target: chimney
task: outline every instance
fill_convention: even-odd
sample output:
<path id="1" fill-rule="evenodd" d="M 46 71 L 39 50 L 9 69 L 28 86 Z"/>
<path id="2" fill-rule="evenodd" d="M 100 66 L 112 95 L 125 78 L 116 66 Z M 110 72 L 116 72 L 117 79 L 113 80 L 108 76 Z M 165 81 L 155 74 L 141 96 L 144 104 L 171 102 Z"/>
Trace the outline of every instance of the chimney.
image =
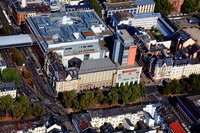
<path id="1" fill-rule="evenodd" d="M 23 8 L 27 6 L 27 4 L 26 0 L 21 0 L 21 7 Z"/>

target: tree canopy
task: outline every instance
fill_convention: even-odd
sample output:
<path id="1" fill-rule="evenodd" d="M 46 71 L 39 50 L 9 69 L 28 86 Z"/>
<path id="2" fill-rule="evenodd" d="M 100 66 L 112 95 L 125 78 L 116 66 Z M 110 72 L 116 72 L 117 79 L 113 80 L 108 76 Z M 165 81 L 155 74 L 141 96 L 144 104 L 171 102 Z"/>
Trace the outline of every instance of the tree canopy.
<path id="1" fill-rule="evenodd" d="M 2 81 L 5 82 L 14 82 L 17 88 L 18 86 L 19 88 L 20 81 L 20 77 L 18 72 L 17 69 L 13 68 L 7 68 L 3 70 L 2 73 Z"/>
<path id="2" fill-rule="evenodd" d="M 17 97 L 15 101 L 13 99 L 10 95 L 8 95 L 0 97 L 0 110 L 1 112 L 5 112 L 6 115 L 10 115 L 11 116 L 15 119 L 25 119 L 31 116 L 33 116 L 37 117 L 41 116 L 45 114 L 45 110 L 44 109 L 41 105 L 37 103 L 32 105 L 28 97 L 24 95 Z"/>
<path id="3" fill-rule="evenodd" d="M 163 89 L 163 93 L 166 94 L 179 94 L 183 93 L 196 94 L 200 94 L 200 75 L 195 74 L 191 74 L 188 78 L 186 78 L 179 80 L 173 80 L 168 83 L 164 85 Z"/>
<path id="4" fill-rule="evenodd" d="M 182 6 L 181 7 L 181 12 L 186 13 L 192 13 L 198 11 L 199 13 L 200 9 L 200 0 L 184 0 L 184 2 Z"/>
<path id="5" fill-rule="evenodd" d="M 155 0 L 156 5 L 155 6 L 155 12 L 159 12 L 165 15 L 169 15 L 172 11 L 173 9 L 173 5 L 171 3 L 170 4 L 168 0 Z"/>
<path id="6" fill-rule="evenodd" d="M 98 104 L 111 104 L 109 105 L 116 104 L 127 104 L 134 101 L 144 95 L 144 87 L 141 85 L 126 85 L 124 86 L 118 87 L 114 87 L 109 91 L 104 91 L 99 89 L 89 90 L 91 91 L 86 91 L 83 93 L 77 93 L 73 90 L 74 91 L 61 92 L 63 93 L 59 94 L 59 97 L 62 103 L 65 107 L 71 107 L 71 108 L 83 110 L 86 109 L 96 106 Z"/>
<path id="7" fill-rule="evenodd" d="M 11 31 L 9 30 L 11 30 L 9 25 L 8 24 L 4 24 L 6 25 L 3 25 L 2 31 L 4 36 L 5 35 L 6 36 L 11 35 Z"/>

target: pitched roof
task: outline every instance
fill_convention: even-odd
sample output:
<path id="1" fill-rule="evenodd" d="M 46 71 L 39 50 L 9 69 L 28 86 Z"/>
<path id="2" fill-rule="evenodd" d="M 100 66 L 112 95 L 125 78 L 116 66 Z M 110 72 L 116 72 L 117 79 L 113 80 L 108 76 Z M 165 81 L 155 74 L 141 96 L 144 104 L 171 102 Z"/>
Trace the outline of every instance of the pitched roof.
<path id="1" fill-rule="evenodd" d="M 178 121 L 174 122 L 169 125 L 171 129 L 172 129 L 174 133 L 186 133 L 186 132 L 178 122 L 176 122 Z"/>
<path id="2" fill-rule="evenodd" d="M 112 70 L 116 69 L 116 67 L 114 63 L 108 58 L 102 58 L 100 59 L 90 60 L 86 60 L 82 62 L 78 73 L 81 74 L 89 73 L 98 72 Z"/>

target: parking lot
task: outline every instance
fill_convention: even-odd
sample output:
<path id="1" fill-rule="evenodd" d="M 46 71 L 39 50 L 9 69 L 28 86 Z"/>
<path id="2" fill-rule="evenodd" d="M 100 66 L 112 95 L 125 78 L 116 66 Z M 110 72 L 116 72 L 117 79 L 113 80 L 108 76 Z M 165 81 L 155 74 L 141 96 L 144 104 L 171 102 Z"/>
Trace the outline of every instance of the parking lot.
<path id="1" fill-rule="evenodd" d="M 182 29 L 191 36 L 191 38 L 195 40 L 196 43 L 200 45 L 200 36 L 199 38 L 200 34 L 200 27 L 198 23 L 199 22 L 189 23 L 190 18 L 191 19 L 195 19 L 193 20 L 197 19 L 193 17 L 182 17 L 184 18 L 176 19 L 177 18 L 171 20 L 176 24 L 176 25 Z"/>

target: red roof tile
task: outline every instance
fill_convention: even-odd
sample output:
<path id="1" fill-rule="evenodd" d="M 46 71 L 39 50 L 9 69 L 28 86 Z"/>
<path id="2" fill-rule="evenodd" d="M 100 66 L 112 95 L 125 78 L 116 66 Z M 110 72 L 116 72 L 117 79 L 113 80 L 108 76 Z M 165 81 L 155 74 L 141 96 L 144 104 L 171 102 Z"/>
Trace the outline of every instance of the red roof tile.
<path id="1" fill-rule="evenodd" d="M 169 126 L 171 130 L 173 130 L 174 133 L 186 133 L 186 132 L 178 122 L 177 121 L 172 123 L 169 125 Z"/>

